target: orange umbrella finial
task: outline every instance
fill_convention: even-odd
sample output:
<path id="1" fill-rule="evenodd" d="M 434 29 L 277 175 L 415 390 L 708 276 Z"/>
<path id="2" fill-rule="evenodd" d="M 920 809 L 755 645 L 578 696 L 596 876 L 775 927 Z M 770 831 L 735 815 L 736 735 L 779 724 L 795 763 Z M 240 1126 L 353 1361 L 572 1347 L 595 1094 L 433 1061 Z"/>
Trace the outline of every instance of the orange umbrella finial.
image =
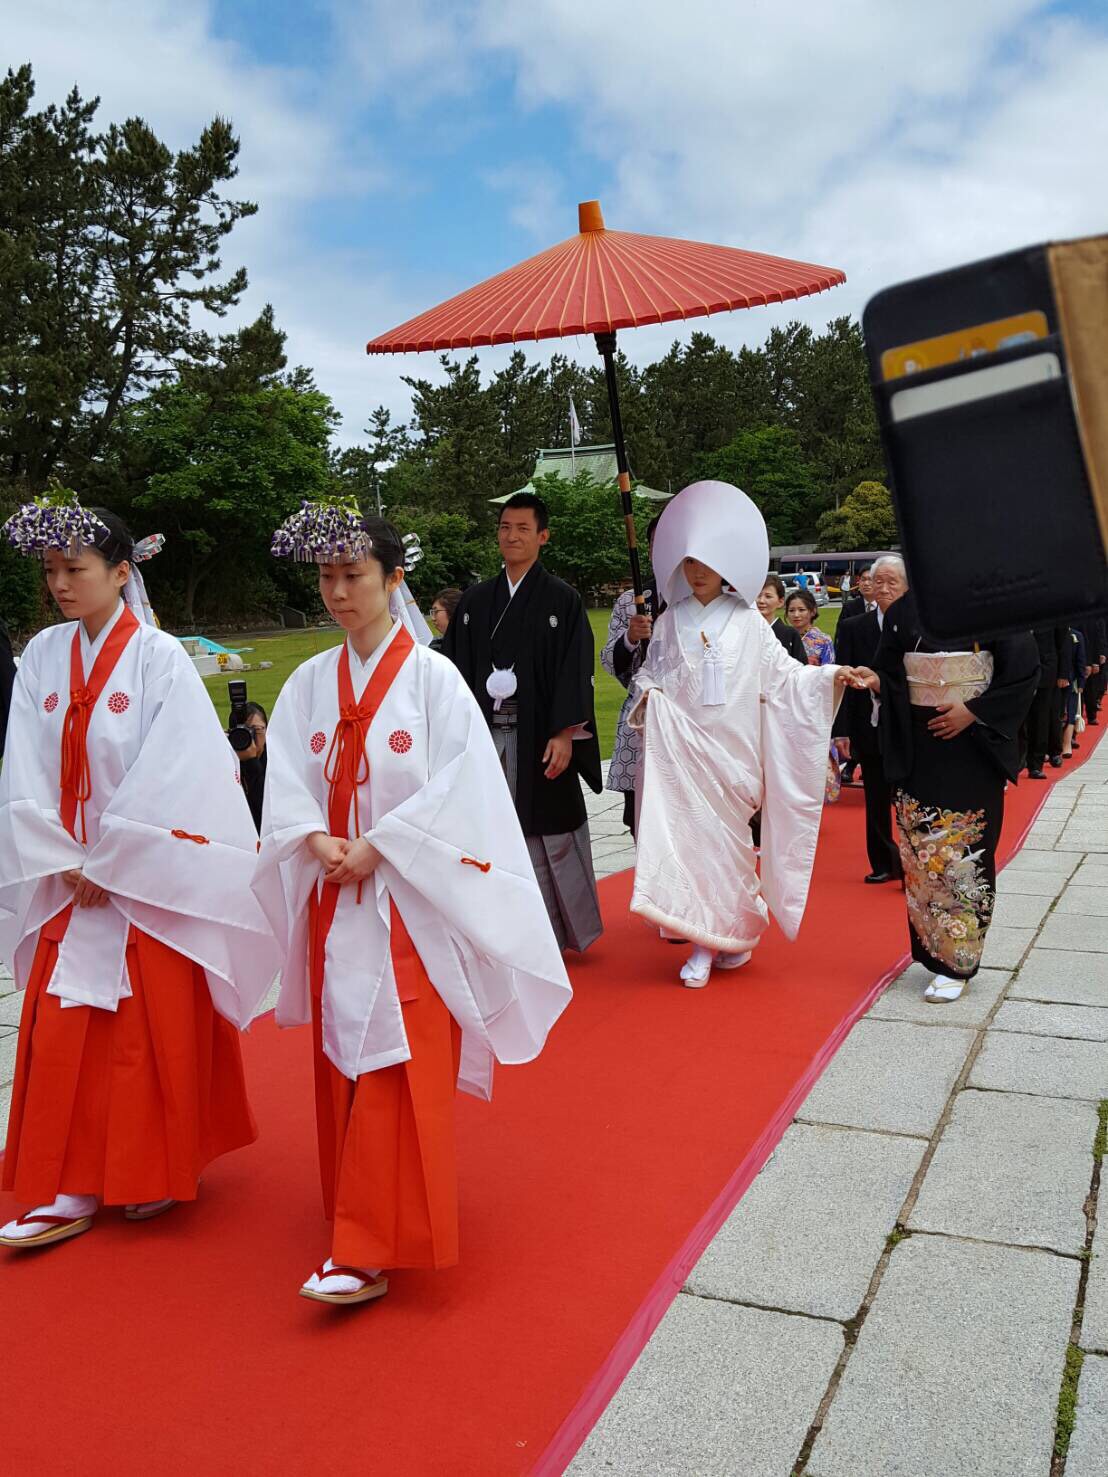
<path id="1" fill-rule="evenodd" d="M 600 204 L 598 200 L 594 200 L 579 203 L 579 233 L 602 231 L 606 229 Z"/>

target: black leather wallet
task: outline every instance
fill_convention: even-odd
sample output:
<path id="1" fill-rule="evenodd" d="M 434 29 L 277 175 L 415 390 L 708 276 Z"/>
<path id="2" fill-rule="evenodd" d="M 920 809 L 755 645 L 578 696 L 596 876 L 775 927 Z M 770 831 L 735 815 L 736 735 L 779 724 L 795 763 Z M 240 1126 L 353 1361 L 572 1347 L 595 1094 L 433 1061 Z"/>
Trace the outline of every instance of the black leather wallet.
<path id="1" fill-rule="evenodd" d="M 1104 557 L 1108 509 L 1098 503 L 1098 485 L 1108 501 L 1108 465 L 1097 468 L 1095 435 L 1086 434 L 1082 411 L 1094 431 L 1108 425 L 1104 386 L 1108 384 L 1108 338 L 1099 339 L 1097 314 L 1108 314 L 1108 237 L 1097 241 L 1033 247 L 899 285 L 875 295 L 865 310 L 863 322 L 872 385 L 907 567 L 923 630 L 932 641 L 1004 634 L 1108 609 L 1108 566 Z M 944 363 L 938 352 L 905 374 L 903 351 L 892 378 L 886 354 L 965 331 L 1030 316 L 1038 322 L 1034 332 L 1013 332 L 997 345 Z M 1081 290 L 1070 294 L 1063 274 L 1068 259 L 1051 257 L 1072 247 L 1083 250 Z M 1074 360 L 1085 378 L 1075 386 Z"/>

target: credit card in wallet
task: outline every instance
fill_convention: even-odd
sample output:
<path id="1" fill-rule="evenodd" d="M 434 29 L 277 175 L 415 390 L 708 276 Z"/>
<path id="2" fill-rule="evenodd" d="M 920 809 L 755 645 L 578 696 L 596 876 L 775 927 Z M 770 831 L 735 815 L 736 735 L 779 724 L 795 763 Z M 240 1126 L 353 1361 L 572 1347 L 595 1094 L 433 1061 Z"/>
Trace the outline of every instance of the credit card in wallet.
<path id="1" fill-rule="evenodd" d="M 896 391 L 890 398 L 890 413 L 893 421 L 900 422 L 919 416 L 946 409 L 1061 377 L 1061 367 L 1058 355 L 1052 352 L 1043 353 L 955 375 L 945 379 Z"/>
<path id="2" fill-rule="evenodd" d="M 881 358 L 882 375 L 886 381 L 898 378 L 1047 337 L 1048 331 L 1046 316 L 1042 311 L 1035 310 L 958 330 L 883 351 Z"/>

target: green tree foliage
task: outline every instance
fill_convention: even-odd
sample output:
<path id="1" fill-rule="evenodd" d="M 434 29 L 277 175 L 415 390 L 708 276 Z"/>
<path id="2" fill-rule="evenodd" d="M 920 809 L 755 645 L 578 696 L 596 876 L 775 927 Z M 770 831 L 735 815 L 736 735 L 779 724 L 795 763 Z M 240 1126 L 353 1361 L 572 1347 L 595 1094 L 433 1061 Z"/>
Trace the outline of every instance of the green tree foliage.
<path id="1" fill-rule="evenodd" d="M 698 477 L 729 482 L 744 490 L 760 508 L 769 529 L 771 543 L 787 544 L 801 541 L 806 531 L 812 505 L 818 496 L 818 486 L 813 467 L 805 460 L 797 433 L 779 426 L 763 426 L 756 429 L 742 431 L 727 445 L 700 458 L 696 471 Z"/>
<path id="2" fill-rule="evenodd" d="M 332 481 L 327 447 L 338 416 L 304 370 L 283 374 L 283 337 L 274 329 L 268 308 L 256 324 L 222 341 L 216 363 L 159 388 L 126 411 L 124 432 L 131 472 L 139 484 L 129 500 L 136 533 L 163 531 L 169 541 L 157 567 L 162 603 L 175 606 L 185 624 L 192 625 L 204 608 L 196 600 L 202 585 L 222 575 L 219 606 L 260 607 L 273 615 L 282 603 L 279 568 L 270 563 L 268 549 L 273 528 L 305 498 L 321 491 Z M 238 602 L 228 600 L 227 579 L 238 588 Z"/>
<path id="3" fill-rule="evenodd" d="M 624 523 L 618 491 L 595 483 L 584 470 L 571 480 L 550 473 L 533 479 L 534 490 L 546 501 L 550 514 L 550 540 L 542 554 L 543 564 L 553 573 L 575 587 L 585 597 L 594 597 L 603 586 L 619 582 L 628 577 L 628 556 Z M 645 550 L 645 527 L 655 508 L 643 499 L 634 499 L 638 540 Z"/>
<path id="4" fill-rule="evenodd" d="M 247 283 L 243 269 L 224 277 L 219 251 L 236 222 L 257 209 L 252 203 L 225 199 L 219 189 L 237 173 L 238 143 L 227 120 L 214 118 L 193 146 L 174 153 L 137 117 L 95 133 L 96 100 L 86 101 L 75 88 L 65 102 L 34 113 L 32 68 L 23 66 L 0 81 L 0 367 L 0 463 L 8 481 L 40 491 L 56 470 L 81 487 L 88 466 L 102 455 L 128 401 L 184 366 L 204 362 L 213 350 L 212 339 L 197 322 L 197 307 L 220 316 L 238 301 Z"/>
<path id="5" fill-rule="evenodd" d="M 818 546 L 820 550 L 870 550 L 890 547 L 898 542 L 899 536 L 891 496 L 887 488 L 877 481 L 869 480 L 859 483 L 838 508 L 830 510 L 821 516 L 818 526 Z"/>
<path id="6" fill-rule="evenodd" d="M 39 561 L 16 553 L 4 539 L 0 539 L 0 620 L 14 636 L 30 634 L 43 624 L 46 617 L 45 584 Z M 17 509 L 19 499 L 0 486 L 0 525 Z"/>

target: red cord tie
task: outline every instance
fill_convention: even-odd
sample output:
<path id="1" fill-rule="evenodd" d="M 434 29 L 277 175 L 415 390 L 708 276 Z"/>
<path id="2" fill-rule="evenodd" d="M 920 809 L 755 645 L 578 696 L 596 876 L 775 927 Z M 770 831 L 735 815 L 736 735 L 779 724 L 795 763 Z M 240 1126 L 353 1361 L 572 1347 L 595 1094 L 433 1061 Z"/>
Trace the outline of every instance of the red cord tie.
<path id="1" fill-rule="evenodd" d="M 469 865 L 474 867 L 486 874 L 491 870 L 492 864 L 489 862 L 482 862 L 470 857 L 465 857 L 461 858 L 461 865 Z"/>
<path id="2" fill-rule="evenodd" d="M 363 726 L 368 727 L 369 716 L 361 712 L 359 705 L 341 707 L 340 716 L 323 769 L 324 778 L 330 787 L 328 809 L 330 814 L 334 807 L 336 790 L 342 781 L 344 769 L 352 789 L 355 836 L 361 835 L 358 795 L 358 788 L 369 779 L 369 763 L 365 745 Z M 355 902 L 362 903 L 363 882 L 359 879 Z"/>
<path id="3" fill-rule="evenodd" d="M 95 696 L 87 686 L 71 689 L 70 700 L 63 723 L 60 783 L 62 790 L 70 790 L 74 796 L 80 816 L 82 844 L 87 844 L 85 809 L 86 802 L 91 796 L 91 778 L 87 749 L 87 734 Z"/>
<path id="4" fill-rule="evenodd" d="M 209 839 L 204 836 L 191 834 L 181 829 L 172 829 L 171 834 L 174 838 L 184 840 L 190 841 L 198 845 L 206 845 L 210 844 Z"/>

